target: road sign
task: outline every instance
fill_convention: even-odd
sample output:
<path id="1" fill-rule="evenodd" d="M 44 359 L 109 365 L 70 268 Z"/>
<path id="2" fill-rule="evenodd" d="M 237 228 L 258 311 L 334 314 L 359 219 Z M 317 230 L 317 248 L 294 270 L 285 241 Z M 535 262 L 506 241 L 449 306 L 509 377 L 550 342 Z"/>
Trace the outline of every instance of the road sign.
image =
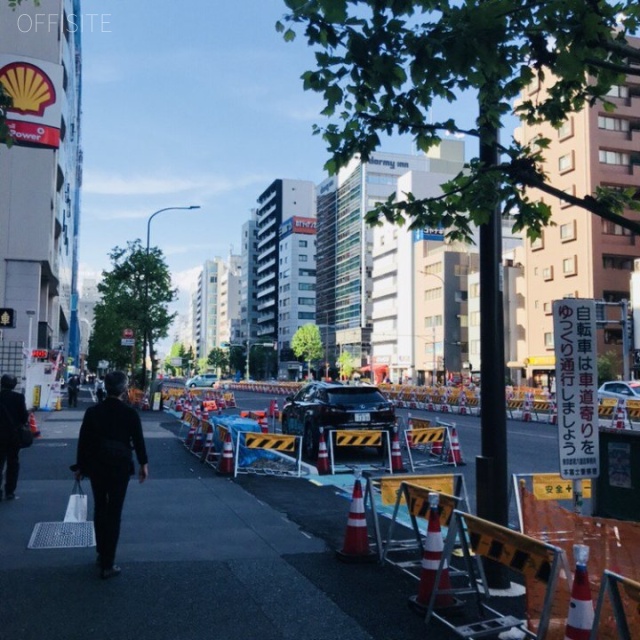
<path id="1" fill-rule="evenodd" d="M 135 345 L 135 339 L 133 338 L 122 338 L 121 341 L 121 346 L 124 346 L 131 347 Z"/>
<path id="2" fill-rule="evenodd" d="M 0 308 L 0 328 L 15 328 L 15 310 L 11 308 Z"/>
<path id="3" fill-rule="evenodd" d="M 597 333 L 595 301 L 582 299 L 562 299 L 553 302 L 553 318 L 556 364 L 556 374 L 560 475 L 565 479 L 579 480 L 583 478 L 596 478 L 599 474 L 599 433 L 597 387 L 597 360 L 596 347 Z"/>
<path id="4" fill-rule="evenodd" d="M 122 338 L 127 339 L 134 338 L 134 330 L 129 328 L 127 328 L 122 330 Z"/>

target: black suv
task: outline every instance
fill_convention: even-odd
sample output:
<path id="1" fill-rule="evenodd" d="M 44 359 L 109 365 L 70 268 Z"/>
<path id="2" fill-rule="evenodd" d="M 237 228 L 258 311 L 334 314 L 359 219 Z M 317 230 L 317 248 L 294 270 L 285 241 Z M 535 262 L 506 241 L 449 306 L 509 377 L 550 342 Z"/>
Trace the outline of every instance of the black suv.
<path id="1" fill-rule="evenodd" d="M 395 425 L 395 408 L 376 387 L 365 385 L 352 386 L 317 381 L 307 384 L 293 396 L 288 396 L 282 411 L 282 433 L 303 436 L 303 454 L 306 459 L 316 461 L 319 441 L 319 429 L 322 425 L 325 429 L 325 439 L 328 439 L 328 429 L 387 429 L 390 433 L 390 439 Z"/>

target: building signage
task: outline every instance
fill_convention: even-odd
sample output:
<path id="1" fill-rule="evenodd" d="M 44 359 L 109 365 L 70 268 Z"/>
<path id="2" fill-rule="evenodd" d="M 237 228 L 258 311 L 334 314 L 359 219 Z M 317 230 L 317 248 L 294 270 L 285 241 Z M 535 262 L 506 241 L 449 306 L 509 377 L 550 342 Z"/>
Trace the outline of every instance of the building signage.
<path id="1" fill-rule="evenodd" d="M 62 66 L 48 62 L 20 56 L 0 54 L 0 81 L 5 91 L 12 99 L 13 103 L 6 111 L 6 123 L 15 144 L 58 148 L 60 143 L 60 133 L 63 73 Z"/>
<path id="2" fill-rule="evenodd" d="M 431 228 L 415 229 L 413 232 L 413 241 L 418 242 L 427 240 L 432 241 L 444 241 L 445 231 L 441 226 L 437 228 Z"/>
<path id="3" fill-rule="evenodd" d="M 598 403 L 597 396 L 596 313 L 595 300 L 564 299 L 553 301 L 553 312 L 556 372 L 560 474 L 562 478 L 575 480 L 599 477 Z"/>
<path id="4" fill-rule="evenodd" d="M 0 308 L 0 328 L 15 328 L 15 310 L 12 308 Z"/>
<path id="5" fill-rule="evenodd" d="M 293 216 L 286 220 L 281 224 L 279 232 L 279 238 L 282 239 L 292 234 L 304 234 L 311 235 L 316 234 L 317 219 L 297 216 Z"/>

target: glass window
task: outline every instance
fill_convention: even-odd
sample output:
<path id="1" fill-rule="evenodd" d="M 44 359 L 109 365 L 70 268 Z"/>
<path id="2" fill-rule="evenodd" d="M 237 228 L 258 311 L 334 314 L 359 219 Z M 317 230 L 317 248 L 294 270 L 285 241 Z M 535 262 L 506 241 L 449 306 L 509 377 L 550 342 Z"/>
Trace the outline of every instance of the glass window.
<path id="1" fill-rule="evenodd" d="M 629 121 L 625 119 L 607 116 L 598 116 L 598 127 L 601 129 L 613 131 L 619 131 L 628 132 L 630 127 Z"/>
<path id="2" fill-rule="evenodd" d="M 299 254 L 298 257 L 299 262 L 307 262 L 308 260 L 308 256 L 305 254 Z"/>
<path id="3" fill-rule="evenodd" d="M 577 256 L 573 256 L 564 259 L 562 264 L 563 268 L 563 274 L 566 276 L 573 275 L 577 274 Z"/>
<path id="4" fill-rule="evenodd" d="M 298 246 L 301 248 L 305 248 L 309 245 L 308 244 L 307 240 L 299 240 L 298 242 Z"/>
<path id="5" fill-rule="evenodd" d="M 549 348 L 553 348 L 554 346 L 554 336 L 553 332 L 545 332 L 544 335 L 544 341 L 545 347 Z"/>
<path id="6" fill-rule="evenodd" d="M 571 222 L 560 225 L 560 238 L 562 242 L 566 242 L 571 241 L 576 239 L 576 221 L 571 221 Z"/>
<path id="7" fill-rule="evenodd" d="M 573 151 L 561 156 L 558 160 L 558 168 L 560 172 L 571 171 L 574 167 Z"/>
<path id="8" fill-rule="evenodd" d="M 599 152 L 599 159 L 600 163 L 604 164 L 617 165 L 629 165 L 630 161 L 630 157 L 629 153 L 600 149 Z"/>
<path id="9" fill-rule="evenodd" d="M 571 117 L 563 123 L 558 130 L 558 136 L 559 140 L 563 140 L 573 135 L 573 118 Z"/>

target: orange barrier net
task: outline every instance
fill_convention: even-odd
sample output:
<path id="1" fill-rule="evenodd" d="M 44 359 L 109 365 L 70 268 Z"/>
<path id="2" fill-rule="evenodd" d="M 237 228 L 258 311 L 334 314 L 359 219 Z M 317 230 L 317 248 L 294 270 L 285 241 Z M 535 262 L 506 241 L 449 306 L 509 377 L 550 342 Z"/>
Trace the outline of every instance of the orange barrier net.
<path id="1" fill-rule="evenodd" d="M 569 565 L 574 569 L 573 544 L 584 544 L 590 547 L 588 572 L 593 602 L 596 602 L 604 570 L 608 569 L 635 580 L 640 579 L 640 523 L 579 515 L 562 507 L 554 500 L 539 501 L 525 487 L 520 486 L 524 529 L 523 533 L 558 546 L 565 551 Z M 561 580 L 553 602 L 551 620 L 547 640 L 563 640 L 570 601 L 570 592 L 567 580 Z M 531 628 L 535 629 L 541 614 L 545 592 L 536 581 L 529 580 L 526 584 L 527 592 L 527 612 Z M 597 635 L 599 640 L 617 640 L 618 636 L 610 602 L 606 600 Z M 623 593 L 622 598 L 627 619 L 631 627 L 640 623 L 640 616 L 637 603 Z"/>

